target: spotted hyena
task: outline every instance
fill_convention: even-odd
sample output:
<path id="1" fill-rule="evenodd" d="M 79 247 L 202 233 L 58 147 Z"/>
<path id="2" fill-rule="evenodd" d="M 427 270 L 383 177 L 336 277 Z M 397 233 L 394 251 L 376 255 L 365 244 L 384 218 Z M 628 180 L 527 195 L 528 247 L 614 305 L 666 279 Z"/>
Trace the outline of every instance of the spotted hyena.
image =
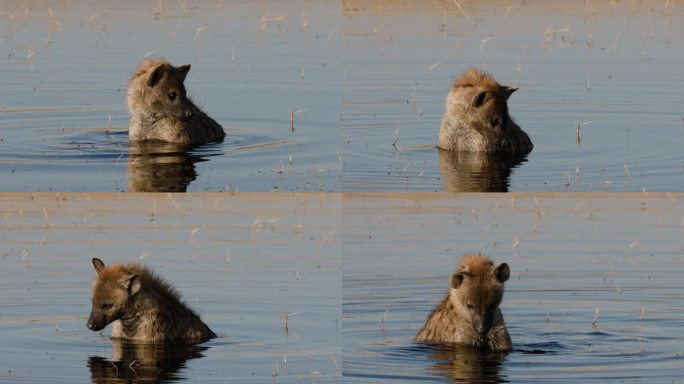
<path id="1" fill-rule="evenodd" d="M 504 351 L 511 349 L 512 343 L 501 312 L 499 306 L 504 294 L 504 282 L 508 280 L 510 273 L 508 265 L 504 262 L 496 266 L 487 256 L 480 254 L 466 254 L 459 265 L 450 277 L 450 285 L 449 292 L 438 307 L 431 313 L 425 324 L 416 335 L 415 340 L 421 342 L 440 344 L 459 344 L 473 347 Z"/>
<path id="2" fill-rule="evenodd" d="M 200 319 L 196 313 L 187 307 L 178 294 L 172 287 L 144 266 L 133 263 L 125 265 L 117 264 L 106 267 L 100 259 L 93 257 L 92 262 L 97 274 L 92 293 L 92 309 L 87 324 L 88 328 L 98 332 L 112 322 L 112 337 L 143 342 L 165 342 L 169 341 L 188 342 L 200 342 L 217 336 Z"/>
<path id="3" fill-rule="evenodd" d="M 533 145 L 529 137 L 509 116 L 507 102 L 509 98 L 517 89 L 499 84 L 491 75 L 474 68 L 468 68 L 454 83 L 446 99 L 446 111 L 440 126 L 438 147 L 445 150 L 460 151 L 474 151 L 520 153 L 528 153 L 532 150 Z"/>
<path id="4" fill-rule="evenodd" d="M 184 81 L 190 69 L 190 64 L 182 65 L 178 67 L 173 66 L 164 59 L 146 60 L 136 69 L 130 83 L 127 94 L 127 102 L 130 115 L 129 126 L 129 141 L 159 141 L 189 145 L 198 145 L 223 141 L 225 134 L 223 127 L 197 107 L 187 96 Z"/>

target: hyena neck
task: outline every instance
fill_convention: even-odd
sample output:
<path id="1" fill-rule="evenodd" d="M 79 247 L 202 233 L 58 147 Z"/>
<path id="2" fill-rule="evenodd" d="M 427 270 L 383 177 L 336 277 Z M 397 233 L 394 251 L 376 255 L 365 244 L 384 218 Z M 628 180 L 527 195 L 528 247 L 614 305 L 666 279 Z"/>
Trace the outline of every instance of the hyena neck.
<path id="1" fill-rule="evenodd" d="M 148 112 L 144 113 L 141 113 L 137 116 L 140 126 L 143 131 L 149 131 L 153 129 L 153 128 L 165 117 L 155 112 Z"/>
<path id="2" fill-rule="evenodd" d="M 131 114 L 129 125 L 129 136 L 135 140 L 146 140 L 151 136 L 155 126 L 157 126 L 162 118 L 159 114 L 152 112 L 143 112 L 139 113 Z"/>
<path id="3" fill-rule="evenodd" d="M 129 125 L 129 137 L 133 140 L 143 141 L 152 140 L 158 140 L 170 142 L 185 142 L 178 137 L 184 137 L 183 132 L 184 125 L 180 120 L 154 112 L 142 113 L 132 116 Z"/>
<path id="4" fill-rule="evenodd" d="M 141 324 L 143 320 L 142 316 L 139 312 L 133 311 L 127 311 L 119 320 L 121 326 L 113 330 L 112 337 L 120 337 L 128 339 L 136 339 L 137 334 Z M 118 332 L 124 333 L 119 335 Z"/>
<path id="5" fill-rule="evenodd" d="M 456 301 L 457 299 L 448 294 L 444 299 L 440 306 L 445 316 L 450 319 L 458 319 L 459 315 L 456 306 Z"/>
<path id="6" fill-rule="evenodd" d="M 475 330 L 472 324 L 463 316 L 457 307 L 459 298 L 448 295 L 444 301 L 444 311 L 445 319 L 452 324 L 453 328 L 457 334 L 457 338 L 470 345 L 475 346 L 480 346 L 483 342 L 482 338 Z"/>
<path id="7" fill-rule="evenodd" d="M 463 120 L 459 116 L 446 115 L 441 124 L 439 138 L 439 147 L 446 150 L 463 151 L 489 151 L 492 139 L 485 134 L 485 128 L 480 126 L 482 125 L 477 122 Z"/>
<path id="8" fill-rule="evenodd" d="M 129 338 L 136 339 L 146 339 L 150 328 L 159 328 L 166 329 L 168 325 L 175 322 L 180 308 L 187 308 L 181 301 L 177 293 L 170 285 L 154 276 L 149 270 L 143 268 L 139 268 L 134 271 L 140 274 L 142 281 L 140 291 L 130 298 L 124 314 L 120 319 L 124 334 Z"/>
<path id="9" fill-rule="evenodd" d="M 457 342 L 456 337 L 460 324 L 457 312 L 448 294 L 437 307 L 433 311 L 428 318 L 427 322 L 419 331 L 416 337 L 416 341 L 431 342 Z"/>
<path id="10" fill-rule="evenodd" d="M 464 323 L 460 316 L 452 297 L 448 294 L 439 306 L 435 310 L 432 316 L 433 320 L 440 324 L 437 328 L 441 329 L 444 324 L 448 324 L 447 329 L 450 329 L 454 332 L 458 332 Z"/>
<path id="11" fill-rule="evenodd" d="M 197 317 L 197 315 L 185 306 L 173 291 L 167 289 L 165 284 L 153 280 L 147 276 L 143 276 L 143 289 L 131 298 L 126 312 L 120 320 L 125 338 L 144 340 L 161 341 L 165 339 L 176 339 L 180 335 L 156 332 L 163 329 L 167 332 L 178 329 L 174 326 L 184 318 Z"/>
<path id="12" fill-rule="evenodd" d="M 446 150 L 465 151 L 501 152 L 512 153 L 529 153 L 532 149 L 532 145 L 528 135 L 509 117 L 507 118 L 504 131 L 499 132 L 493 130 L 480 121 L 469 121 L 458 116 L 446 115 L 443 119 L 440 128 L 439 147 Z"/>

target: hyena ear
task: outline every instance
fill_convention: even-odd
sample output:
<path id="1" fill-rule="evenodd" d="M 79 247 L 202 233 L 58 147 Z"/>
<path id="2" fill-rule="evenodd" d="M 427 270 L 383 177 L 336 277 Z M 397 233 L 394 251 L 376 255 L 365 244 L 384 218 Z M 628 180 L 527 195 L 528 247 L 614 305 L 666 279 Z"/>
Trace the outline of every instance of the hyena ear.
<path id="1" fill-rule="evenodd" d="M 141 281 L 140 276 L 136 273 L 132 273 L 132 274 L 123 276 L 120 281 L 127 292 L 131 296 L 139 292 L 141 288 Z"/>
<path id="2" fill-rule="evenodd" d="M 510 276 L 510 272 L 509 267 L 507 263 L 502 263 L 498 265 L 494 271 L 494 274 L 497 280 L 501 283 L 502 283 L 508 280 Z"/>
<path id="3" fill-rule="evenodd" d="M 458 289 L 462 284 L 464 279 L 464 275 L 462 273 L 456 272 L 450 276 L 450 287 L 454 289 Z"/>
<path id="4" fill-rule="evenodd" d="M 504 86 L 500 86 L 506 100 L 516 91 L 518 90 L 518 87 L 512 87 Z"/>
<path id="5" fill-rule="evenodd" d="M 92 263 L 97 273 L 99 274 L 101 270 L 105 269 L 105 265 L 101 259 L 97 258 L 93 258 L 92 261 Z"/>
<path id="6" fill-rule="evenodd" d="M 185 82 L 184 81 L 191 67 L 190 63 L 185 65 L 183 65 L 177 68 L 178 72 L 179 77 L 180 75 L 181 82 Z"/>
<path id="7" fill-rule="evenodd" d="M 475 108 L 479 108 L 483 105 L 486 100 L 487 95 L 488 91 L 483 91 L 479 93 L 473 98 L 472 105 Z"/>
<path id="8" fill-rule="evenodd" d="M 147 85 L 150 87 L 154 87 L 163 78 L 165 69 L 163 64 L 161 64 L 155 68 L 148 78 Z"/>

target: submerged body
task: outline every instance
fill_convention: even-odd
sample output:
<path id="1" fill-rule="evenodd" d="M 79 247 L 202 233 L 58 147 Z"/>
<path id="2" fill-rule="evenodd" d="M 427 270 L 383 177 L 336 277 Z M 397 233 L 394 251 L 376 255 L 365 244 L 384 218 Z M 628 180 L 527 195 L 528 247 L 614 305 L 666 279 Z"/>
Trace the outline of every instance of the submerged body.
<path id="1" fill-rule="evenodd" d="M 184 146 L 172 143 L 154 142 L 130 142 L 129 147 L 129 156 L 128 167 L 129 173 L 128 192 L 186 192 L 190 184 L 196 179 L 197 175 L 195 164 L 203 159 L 201 156 L 188 152 Z"/>
<path id="2" fill-rule="evenodd" d="M 526 154 L 512 154 L 501 152 L 450 151 L 438 149 L 438 159 L 444 187 L 449 192 L 507 192 L 509 188 L 509 179 L 513 169 L 526 161 Z"/>
<path id="3" fill-rule="evenodd" d="M 99 331 L 112 322 L 112 337 L 142 342 L 201 342 L 217 336 L 193 311 L 187 307 L 173 288 L 142 265 L 132 263 L 125 265 L 117 264 L 106 267 L 100 259 L 94 258 L 92 262 L 97 274 L 93 287 L 91 312 L 87 325 L 92 331 Z"/>
<path id="4" fill-rule="evenodd" d="M 491 76 L 475 68 L 468 68 L 454 83 L 447 97 L 445 105 L 446 110 L 440 126 L 438 147 L 445 150 L 456 151 L 471 151 L 500 152 L 524 154 L 529 153 L 534 147 L 529 137 L 511 118 L 508 112 L 507 99 L 518 89 L 501 85 Z"/>
<path id="5" fill-rule="evenodd" d="M 509 266 L 505 263 L 495 266 L 489 258 L 481 254 L 466 254 L 454 273 L 450 277 L 450 284 L 449 293 L 430 315 L 425 324 L 416 335 L 415 340 L 421 342 L 440 344 L 456 344 L 501 351 L 506 351 L 512 349 L 512 343 L 499 307 L 504 291 L 503 283 L 510 277 Z"/>
<path id="6" fill-rule="evenodd" d="M 224 139 L 225 133 L 222 126 L 197 107 L 188 97 L 183 83 L 190 69 L 189 64 L 178 67 L 173 66 L 163 59 L 145 60 L 136 70 L 131 80 L 127 94 L 127 102 L 130 115 L 129 126 L 129 141 L 159 141 L 189 145 L 199 145 L 214 142 L 219 142 Z"/>

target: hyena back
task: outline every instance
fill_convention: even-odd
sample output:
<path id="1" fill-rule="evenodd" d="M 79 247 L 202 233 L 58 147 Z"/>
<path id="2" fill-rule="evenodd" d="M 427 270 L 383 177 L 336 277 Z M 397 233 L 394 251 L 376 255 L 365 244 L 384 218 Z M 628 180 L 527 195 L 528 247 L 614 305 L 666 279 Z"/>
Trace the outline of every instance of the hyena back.
<path id="1" fill-rule="evenodd" d="M 445 150 L 462 151 L 506 152 L 511 153 L 528 153 L 534 148 L 529 137 L 511 118 L 508 112 L 507 101 L 511 95 L 517 88 L 501 85 L 490 75 L 475 68 L 468 68 L 454 83 L 446 99 L 445 107 L 446 111 L 440 126 L 438 147 Z"/>
<path id="2" fill-rule="evenodd" d="M 93 284 L 92 301 L 92 309 L 87 324 L 88 328 L 94 331 L 99 331 L 112 322 L 112 337 L 143 342 L 198 342 L 217 337 L 193 310 L 189 309 L 174 289 L 144 266 L 132 263 L 125 265 L 117 264 L 106 267 L 100 259 L 93 257 L 92 262 L 98 276 Z"/>
<path id="3" fill-rule="evenodd" d="M 450 278 L 450 286 L 448 294 L 441 303 L 430 315 L 426 323 L 417 334 L 415 340 L 421 342 L 440 344 L 458 344 L 494 350 L 505 351 L 512 349 L 512 343 L 499 307 L 504 291 L 504 282 L 510 277 L 510 271 L 508 266 L 505 262 L 495 266 L 489 258 L 481 254 L 466 254 L 461 262 Z"/>
<path id="4" fill-rule="evenodd" d="M 191 145 L 198 145 L 214 142 L 219 142 L 224 139 L 225 133 L 222 127 L 192 102 L 187 96 L 184 81 L 190 69 L 190 63 L 176 68 L 162 58 L 154 60 L 146 60 L 136 69 L 130 83 L 127 94 L 127 102 L 130 115 L 129 126 L 129 141 L 160 141 Z"/>

